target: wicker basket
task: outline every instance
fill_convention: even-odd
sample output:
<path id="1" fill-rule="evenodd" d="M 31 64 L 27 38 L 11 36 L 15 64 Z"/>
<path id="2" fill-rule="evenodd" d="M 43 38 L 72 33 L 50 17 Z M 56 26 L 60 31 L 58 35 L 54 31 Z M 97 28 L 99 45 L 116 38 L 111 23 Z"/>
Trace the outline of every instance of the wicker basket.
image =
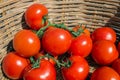
<path id="1" fill-rule="evenodd" d="M 0 0 L 0 65 L 1 63 L 3 58 L 9 50 L 10 47 L 7 47 L 12 43 L 10 42 L 13 38 L 14 34 L 18 31 L 22 29 L 26 26 L 23 16 L 24 12 L 28 6 L 34 3 L 41 3 L 45 5 L 49 10 L 49 18 L 51 22 L 58 23 L 64 22 L 67 26 L 72 27 L 78 24 L 79 23 L 87 24 L 88 29 L 92 32 L 95 29 L 99 27 L 105 26 L 105 25 L 113 28 L 117 33 L 117 40 L 119 40 L 120 30 L 119 32 L 120 26 L 119 28 L 120 20 L 120 0 Z M 7 79 L 3 74 L 1 68 L 0 70 L 0 80 L 7 80 Z M 58 80 L 63 80 L 59 78 Z"/>

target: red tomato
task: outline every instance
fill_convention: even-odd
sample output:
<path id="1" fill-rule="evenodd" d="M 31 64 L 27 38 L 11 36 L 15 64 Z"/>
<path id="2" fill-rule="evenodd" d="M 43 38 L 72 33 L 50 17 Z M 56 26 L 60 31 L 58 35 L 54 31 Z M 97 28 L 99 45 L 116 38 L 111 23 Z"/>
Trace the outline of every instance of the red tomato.
<path id="1" fill-rule="evenodd" d="M 92 75 L 90 80 L 120 80 L 120 76 L 119 75 L 116 71 L 109 67 L 104 66 L 102 67 L 101 67 L 95 70 Z"/>
<path id="2" fill-rule="evenodd" d="M 63 67 L 62 69 L 62 73 L 64 80 L 85 80 L 87 76 L 89 71 L 89 67 L 88 63 L 83 57 L 79 56 L 71 56 L 70 59 L 71 63 L 72 63 L 70 67 L 66 68 L 68 67 Z"/>
<path id="3" fill-rule="evenodd" d="M 119 41 L 117 47 L 119 54 L 120 52 L 120 42 Z"/>
<path id="4" fill-rule="evenodd" d="M 88 56 L 90 53 L 92 49 L 92 41 L 90 37 L 84 34 L 81 35 L 73 39 L 71 45 L 69 49 L 69 53 L 73 55 L 78 55 L 84 57 Z"/>
<path id="5" fill-rule="evenodd" d="M 113 62 L 112 67 L 117 73 L 118 71 L 119 76 L 120 74 L 120 58 L 117 59 Z"/>
<path id="6" fill-rule="evenodd" d="M 112 28 L 108 27 L 103 27 L 95 29 L 93 33 L 92 32 L 91 37 L 93 41 L 94 42 L 100 40 L 109 40 L 113 42 L 113 44 L 116 40 L 116 33 Z"/>
<path id="7" fill-rule="evenodd" d="M 2 63 L 2 67 L 3 71 L 7 77 L 13 80 L 14 79 L 18 79 L 22 78 L 23 74 L 22 74 L 25 67 L 29 65 L 29 61 L 26 59 L 22 57 L 18 56 L 16 52 L 11 52 L 7 54 L 4 58 Z"/>
<path id="8" fill-rule="evenodd" d="M 45 21 L 42 25 L 42 20 L 43 16 L 47 15 L 48 14 L 48 10 L 44 5 L 40 4 L 36 4 L 38 3 L 34 4 L 28 7 L 28 8 L 25 12 L 25 18 L 26 22 L 30 28 L 35 29 L 33 30 L 37 30 L 46 25 L 46 23 Z"/>
<path id="9" fill-rule="evenodd" d="M 54 66 L 47 60 L 41 60 L 40 63 L 40 67 L 38 68 L 33 68 L 28 71 L 26 71 L 23 77 L 24 80 L 56 80 L 56 71 Z"/>
<path id="10" fill-rule="evenodd" d="M 44 34 L 42 38 L 42 45 L 45 50 L 51 54 L 51 55 L 56 56 L 63 54 L 68 50 L 71 44 L 72 39 L 71 34 L 67 31 L 63 29 L 57 28 L 51 28 L 47 30 Z"/>
<path id="11" fill-rule="evenodd" d="M 101 41 L 96 41 L 93 46 L 92 52 L 92 56 L 95 61 L 99 64 L 102 65 L 106 65 L 111 64 L 114 60 L 118 58 L 119 55 L 117 51 L 116 47 L 113 42 L 106 40 L 99 40 Z"/>
<path id="12" fill-rule="evenodd" d="M 13 46 L 16 51 L 17 53 L 18 51 L 18 54 L 24 57 L 28 57 L 33 56 L 39 52 L 41 45 L 40 46 L 40 41 L 36 34 L 35 35 L 32 31 L 28 30 L 22 30 L 18 32 L 14 37 L 13 42 Z"/>

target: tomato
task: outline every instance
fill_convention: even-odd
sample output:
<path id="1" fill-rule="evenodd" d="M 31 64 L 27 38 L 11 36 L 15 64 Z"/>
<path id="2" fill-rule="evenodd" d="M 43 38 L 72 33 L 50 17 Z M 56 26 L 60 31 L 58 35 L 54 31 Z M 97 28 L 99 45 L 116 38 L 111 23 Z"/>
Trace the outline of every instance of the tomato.
<path id="1" fill-rule="evenodd" d="M 89 80 L 120 80 L 120 76 L 119 75 L 116 71 L 109 67 L 105 66 L 101 67 L 95 70 L 91 76 L 91 79 Z"/>
<path id="2" fill-rule="evenodd" d="M 33 56 L 39 52 L 41 46 L 40 41 L 36 34 L 29 30 L 22 30 L 18 32 L 17 32 L 15 36 L 14 35 L 13 43 L 13 47 L 16 51 L 16 53 L 17 51 L 19 55 L 25 57 L 29 57 Z"/>
<path id="3" fill-rule="evenodd" d="M 100 40 L 109 40 L 113 42 L 113 44 L 116 40 L 116 33 L 112 28 L 108 27 L 103 27 L 95 29 L 93 33 L 92 32 L 91 37 L 93 41 L 94 42 Z"/>
<path id="4" fill-rule="evenodd" d="M 4 58 L 2 62 L 2 69 L 6 76 L 11 79 L 13 80 L 14 79 L 18 79 L 22 78 L 23 74 L 22 74 L 25 68 L 25 67 L 29 65 L 29 61 L 26 59 L 22 57 L 18 56 L 16 52 L 11 52 L 7 54 Z"/>
<path id="5" fill-rule="evenodd" d="M 112 67 L 117 73 L 118 71 L 119 76 L 120 74 L 120 58 L 117 59 L 113 62 Z"/>
<path id="6" fill-rule="evenodd" d="M 114 60 L 118 58 L 119 55 L 116 48 L 115 44 L 113 42 L 106 40 L 99 40 L 101 41 L 96 41 L 93 46 L 92 52 L 92 56 L 93 58 L 98 64 L 103 65 L 107 65 L 111 64 Z"/>
<path id="7" fill-rule="evenodd" d="M 119 41 L 117 47 L 119 54 L 120 52 L 120 42 Z"/>
<path id="8" fill-rule="evenodd" d="M 73 27 L 73 29 L 76 33 L 77 31 L 80 27 L 82 31 L 83 29 L 83 33 L 81 34 L 87 34 L 85 35 L 90 36 L 90 31 L 86 28 L 84 27 L 86 26 L 81 25 L 83 26 L 78 25 L 78 26 Z"/>
<path id="9" fill-rule="evenodd" d="M 44 51 L 41 51 L 41 52 L 37 54 L 34 56 L 36 60 L 37 59 L 40 57 L 45 55 Z M 44 59 L 48 60 L 50 62 L 54 65 L 57 63 L 51 58 L 45 57 Z M 59 57 L 57 56 L 52 57 L 55 59 L 56 59 Z"/>
<path id="10" fill-rule="evenodd" d="M 27 8 L 27 10 L 25 12 L 25 20 L 29 27 L 35 30 L 39 30 L 39 29 L 47 24 L 46 20 L 43 24 L 43 17 L 48 14 L 48 10 L 43 4 L 39 4 L 35 3 L 36 4 L 33 4 Z"/>
<path id="11" fill-rule="evenodd" d="M 73 55 L 78 55 L 84 57 L 88 56 L 90 53 L 92 49 L 92 41 L 90 37 L 84 34 L 81 35 L 73 39 L 71 45 L 69 49 L 69 53 Z"/>
<path id="12" fill-rule="evenodd" d="M 69 48 L 71 44 L 72 39 L 71 34 L 67 31 L 63 29 L 59 28 L 51 28 L 47 30 L 46 30 L 42 38 L 42 43 L 43 49 L 51 54 L 51 55 L 56 56 L 63 54 L 66 52 L 67 52 L 67 51 Z"/>
<path id="13" fill-rule="evenodd" d="M 33 68 L 25 72 L 24 76 L 23 77 L 24 80 L 56 80 L 56 71 L 54 66 L 47 60 L 41 60 L 40 63 L 40 67 L 38 68 Z"/>
<path id="14" fill-rule="evenodd" d="M 64 80 L 85 80 L 87 76 L 89 71 L 89 67 L 88 63 L 83 57 L 79 56 L 72 56 L 70 57 L 71 65 L 70 67 L 64 67 L 60 70 L 62 70 L 62 73 Z"/>

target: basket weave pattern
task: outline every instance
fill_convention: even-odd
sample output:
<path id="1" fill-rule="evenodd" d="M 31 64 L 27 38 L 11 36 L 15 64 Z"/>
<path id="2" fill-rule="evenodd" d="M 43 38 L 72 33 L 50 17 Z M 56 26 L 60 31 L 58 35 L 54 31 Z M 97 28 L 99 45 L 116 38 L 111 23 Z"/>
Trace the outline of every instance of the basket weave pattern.
<path id="1" fill-rule="evenodd" d="M 34 3 L 41 3 L 45 5 L 48 8 L 49 12 L 49 20 L 54 23 L 60 23 L 62 22 L 69 27 L 73 27 L 79 23 L 86 24 L 87 24 L 87 28 L 92 32 L 95 29 L 99 27 L 107 25 L 108 26 L 112 27 L 117 33 L 117 40 L 119 40 L 119 32 L 120 26 L 119 28 L 120 22 L 120 0 L 0 0 L 0 65 L 2 61 L 2 60 L 8 51 L 8 46 L 13 38 L 16 32 L 17 32 L 25 27 L 26 25 L 23 18 L 24 12 L 27 8 L 29 6 Z M 0 70 L 0 80 L 7 80 L 7 79 L 3 74 L 1 68 Z"/>

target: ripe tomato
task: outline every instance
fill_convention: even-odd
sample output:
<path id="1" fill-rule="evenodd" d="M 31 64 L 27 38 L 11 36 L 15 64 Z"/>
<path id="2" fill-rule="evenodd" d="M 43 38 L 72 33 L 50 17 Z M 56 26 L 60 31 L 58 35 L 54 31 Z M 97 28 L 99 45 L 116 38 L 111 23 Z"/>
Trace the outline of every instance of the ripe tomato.
<path id="1" fill-rule="evenodd" d="M 92 75 L 90 80 L 120 80 L 120 76 L 119 75 L 116 71 L 109 67 L 104 66 L 102 67 L 101 67 L 95 70 Z"/>
<path id="2" fill-rule="evenodd" d="M 45 55 L 44 51 L 41 51 L 41 52 L 37 54 L 34 56 L 36 60 L 37 59 L 40 57 Z M 45 57 L 44 59 L 49 61 L 50 62 L 54 65 L 57 63 L 51 58 Z M 56 56 L 52 58 L 56 59 L 59 58 L 57 57 L 59 56 Z"/>
<path id="3" fill-rule="evenodd" d="M 92 32 L 91 37 L 93 41 L 94 42 L 100 40 L 109 40 L 113 42 L 113 44 L 116 40 L 116 33 L 112 28 L 108 27 L 103 27 L 95 29 L 93 33 Z"/>
<path id="4" fill-rule="evenodd" d="M 40 63 L 40 67 L 38 68 L 33 68 L 25 72 L 24 76 L 23 77 L 24 80 L 56 80 L 56 71 L 54 66 L 47 60 L 41 60 Z"/>
<path id="5" fill-rule="evenodd" d="M 11 52 L 7 54 L 4 58 L 2 64 L 2 69 L 6 76 L 11 79 L 13 80 L 14 79 L 18 79 L 22 78 L 23 74 L 22 74 L 25 67 L 29 65 L 29 61 L 26 59 L 22 57 L 18 56 L 16 52 Z"/>
<path id="6" fill-rule="evenodd" d="M 25 18 L 26 22 L 30 28 L 35 29 L 33 30 L 37 30 L 46 25 L 47 22 L 45 20 L 44 24 L 42 20 L 43 16 L 44 16 L 48 14 L 48 10 L 44 5 L 40 4 L 36 4 L 38 3 L 34 4 L 33 4 L 30 6 L 28 8 L 25 12 Z"/>
<path id="7" fill-rule="evenodd" d="M 18 51 L 18 54 L 24 57 L 28 57 L 33 56 L 39 52 L 41 45 L 40 46 L 40 41 L 36 34 L 35 35 L 32 31 L 28 30 L 22 30 L 18 32 L 14 37 L 13 42 L 13 46 L 16 51 L 17 53 Z"/>
<path id="8" fill-rule="evenodd" d="M 84 34 L 81 35 L 73 39 L 71 45 L 69 49 L 69 53 L 73 55 L 78 55 L 84 57 L 88 56 L 90 53 L 92 49 L 92 41 L 90 37 Z"/>
<path id="9" fill-rule="evenodd" d="M 117 73 L 118 71 L 119 76 L 120 74 L 120 58 L 117 59 L 113 62 L 112 67 Z"/>
<path id="10" fill-rule="evenodd" d="M 117 47 L 119 54 L 120 52 L 120 42 L 119 41 Z"/>
<path id="11" fill-rule="evenodd" d="M 88 63 L 83 57 L 79 56 L 71 56 L 70 59 L 71 63 L 72 63 L 70 67 L 64 67 L 60 70 L 62 70 L 62 73 L 64 80 L 85 80 L 87 76 L 89 71 L 89 67 Z"/>
<path id="12" fill-rule="evenodd" d="M 71 34 L 67 31 L 63 29 L 57 28 L 51 28 L 47 30 L 46 30 L 42 38 L 42 45 L 45 50 L 46 51 L 50 53 L 51 55 L 56 56 L 63 54 L 68 50 L 71 44 L 72 39 Z"/>
<path id="13" fill-rule="evenodd" d="M 90 36 L 90 31 L 86 28 L 84 27 L 86 26 L 81 25 L 83 26 L 77 25 L 79 26 L 75 26 L 73 29 L 76 33 L 79 28 L 83 29 L 83 33 L 81 34 L 87 34 L 85 35 Z"/>
<path id="14" fill-rule="evenodd" d="M 101 41 L 96 41 L 93 46 L 92 52 L 92 56 L 95 61 L 99 64 L 102 65 L 106 65 L 111 64 L 114 60 L 118 58 L 119 55 L 117 51 L 116 47 L 113 42 L 106 40 L 99 40 Z"/>

